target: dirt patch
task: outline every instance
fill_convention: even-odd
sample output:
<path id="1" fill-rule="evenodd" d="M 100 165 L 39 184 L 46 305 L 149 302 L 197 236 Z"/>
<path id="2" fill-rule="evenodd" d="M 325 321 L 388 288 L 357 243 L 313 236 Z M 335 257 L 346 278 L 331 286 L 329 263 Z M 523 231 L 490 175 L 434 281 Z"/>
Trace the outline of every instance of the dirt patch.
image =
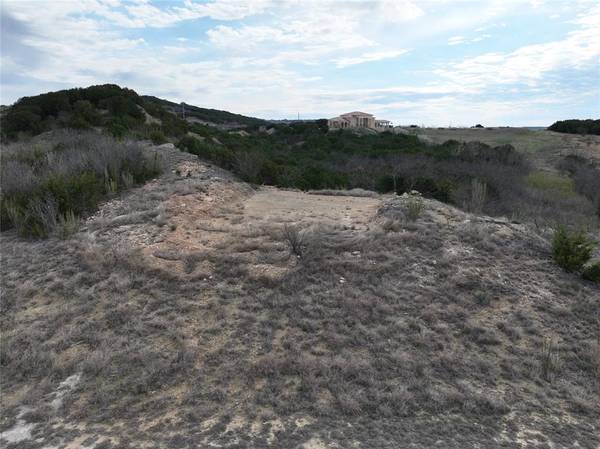
<path id="1" fill-rule="evenodd" d="M 332 225 L 340 225 L 348 229 L 368 229 L 369 220 L 376 212 L 382 201 L 376 198 L 369 198 L 342 196 L 308 194 L 298 191 L 281 190 L 274 188 L 263 188 L 244 203 L 244 215 L 247 219 L 258 222 L 281 223 L 322 223 Z"/>

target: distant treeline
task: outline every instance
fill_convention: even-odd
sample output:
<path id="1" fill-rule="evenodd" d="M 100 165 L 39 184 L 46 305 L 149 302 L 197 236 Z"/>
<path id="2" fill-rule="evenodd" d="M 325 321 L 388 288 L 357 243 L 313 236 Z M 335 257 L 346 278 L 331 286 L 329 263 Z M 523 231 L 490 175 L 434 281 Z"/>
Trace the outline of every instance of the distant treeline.
<path id="1" fill-rule="evenodd" d="M 268 123 L 261 119 L 250 117 L 221 110 L 203 108 L 186 104 L 183 105 L 152 96 L 143 96 L 142 98 L 148 103 L 153 103 L 168 109 L 179 114 L 184 110 L 186 117 L 193 117 L 210 123 L 221 124 L 236 123 L 240 125 L 262 125 Z"/>
<path id="2" fill-rule="evenodd" d="M 552 131 L 564 133 L 577 134 L 591 134 L 600 135 L 600 119 L 596 120 L 589 119 L 583 120 L 571 119 L 573 120 L 568 120 L 558 121 L 551 125 L 548 129 Z"/>

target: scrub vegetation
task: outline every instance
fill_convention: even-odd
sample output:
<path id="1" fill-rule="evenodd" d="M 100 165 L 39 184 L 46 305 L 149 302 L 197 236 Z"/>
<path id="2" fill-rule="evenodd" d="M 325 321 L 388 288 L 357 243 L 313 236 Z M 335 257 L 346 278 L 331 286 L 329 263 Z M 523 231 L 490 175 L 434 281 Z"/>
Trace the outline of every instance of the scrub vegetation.
<path id="1" fill-rule="evenodd" d="M 305 221 L 257 219 L 243 205 L 255 194 L 213 169 L 175 152 L 166 155 L 180 161 L 150 185 L 132 190 L 102 207 L 102 213 L 88 222 L 89 230 L 64 241 L 52 239 L 40 244 L 3 234 L 3 267 L 1 385 L 6 393 L 2 429 L 11 429 L 22 406 L 32 409 L 23 418 L 45 444 L 62 446 L 76 440 L 104 447 L 193 447 L 217 444 L 227 447 L 297 447 L 303 444 L 384 447 L 402 442 L 423 449 L 442 439 L 447 447 L 515 445 L 516 434 L 567 447 L 575 436 L 582 448 L 598 445 L 600 347 L 598 343 L 599 287 L 563 271 L 553 261 L 549 244 L 526 225 L 471 215 L 437 201 L 413 195 L 357 199 L 381 202 L 376 214 L 367 217 L 366 227 Z M 50 403 L 61 382 L 75 375 L 79 380 L 55 409 Z M 212 197 L 204 215 L 181 222 Z M 332 205 L 349 197 L 322 195 Z M 278 268 L 280 275 L 267 277 L 264 267 Z M 175 206 L 180 201 L 188 205 L 176 215 Z M 199 245 L 214 238 L 214 246 Z"/>
<path id="2" fill-rule="evenodd" d="M 107 84 L 25 98 L 3 112 L 1 201 L 2 247 L 0 311 L 1 444 L 6 448 L 61 447 L 127 448 L 260 447 L 306 448 L 365 447 L 597 447 L 600 443 L 600 264 L 598 260 L 599 168 L 595 159 L 572 153 L 541 161 L 507 142 L 491 144 L 449 138 L 439 142 L 404 133 L 329 132 L 325 122 L 274 124 L 221 111 L 187 107 L 193 120 L 181 120 L 176 105 Z"/>
<path id="3" fill-rule="evenodd" d="M 595 120 L 590 119 L 586 120 L 570 120 L 558 121 L 553 124 L 548 128 L 549 130 L 563 133 L 578 134 L 591 134 L 600 135 L 600 120 Z"/>
<path id="4" fill-rule="evenodd" d="M 93 132 L 76 132 L 67 130 L 23 143 L 14 143 L 3 146 L 1 157 L 1 185 L 0 206 L 2 229 L 16 228 L 19 234 L 24 236 L 45 237 L 55 234 L 64 236 L 75 229 L 78 218 L 94 211 L 99 201 L 157 175 L 160 171 L 159 155 L 155 153 L 153 157 L 146 154 L 140 144 L 128 141 L 117 141 L 110 137 Z"/>

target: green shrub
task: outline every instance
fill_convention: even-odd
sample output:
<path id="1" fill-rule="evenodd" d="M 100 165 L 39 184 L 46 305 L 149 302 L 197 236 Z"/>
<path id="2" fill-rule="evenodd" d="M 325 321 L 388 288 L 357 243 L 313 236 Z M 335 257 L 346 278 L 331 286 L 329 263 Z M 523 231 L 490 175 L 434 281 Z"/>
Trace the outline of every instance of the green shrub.
<path id="1" fill-rule="evenodd" d="M 569 233 L 564 226 L 560 226 L 554 233 L 552 244 L 553 255 L 556 263 L 568 272 L 572 272 L 580 270 L 583 266 L 591 257 L 592 251 L 594 246 L 592 242 L 588 240 L 582 232 L 573 233 Z"/>
<path id="2" fill-rule="evenodd" d="M 600 283 L 600 262 L 597 262 L 587 267 L 583 270 L 582 276 L 583 278 L 593 282 Z"/>
<path id="3" fill-rule="evenodd" d="M 167 140 L 165 136 L 162 131 L 156 130 L 152 130 L 154 131 L 151 131 L 149 136 L 154 145 L 158 145 L 163 144 L 167 142 Z"/>
<path id="4" fill-rule="evenodd" d="M 123 138 L 126 134 L 128 130 L 127 127 L 121 122 L 116 120 L 107 124 L 106 128 L 109 133 L 114 137 L 118 139 L 119 139 Z"/>

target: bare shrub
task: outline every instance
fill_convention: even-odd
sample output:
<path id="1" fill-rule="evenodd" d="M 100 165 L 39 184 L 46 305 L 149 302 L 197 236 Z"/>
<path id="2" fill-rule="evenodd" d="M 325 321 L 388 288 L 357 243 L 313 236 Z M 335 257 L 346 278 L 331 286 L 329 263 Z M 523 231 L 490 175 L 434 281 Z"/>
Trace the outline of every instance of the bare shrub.
<path id="1" fill-rule="evenodd" d="M 121 173 L 121 177 L 122 183 L 124 188 L 127 189 L 131 188 L 134 184 L 135 182 L 133 177 L 130 172 L 125 171 Z"/>
<path id="2" fill-rule="evenodd" d="M 239 152 L 235 154 L 234 163 L 235 172 L 239 173 L 243 180 L 250 182 L 256 182 L 259 174 L 264 162 L 263 157 L 257 152 Z"/>
<path id="3" fill-rule="evenodd" d="M 542 378 L 547 381 L 552 381 L 560 369 L 561 363 L 559 355 L 555 343 L 551 339 L 548 338 L 544 339 L 539 355 L 540 361 L 539 359 L 541 374 Z"/>
<path id="4" fill-rule="evenodd" d="M 417 220 L 421 215 L 424 209 L 424 204 L 422 199 L 418 197 L 411 197 L 406 204 L 406 216 L 407 220 L 413 222 Z"/>
<path id="5" fill-rule="evenodd" d="M 302 257 L 306 246 L 307 238 L 307 231 L 302 229 L 296 225 L 290 225 L 286 224 L 282 231 L 282 237 L 284 241 L 288 247 L 291 253 L 299 257 Z"/>
<path id="6" fill-rule="evenodd" d="M 487 194 L 487 185 L 484 181 L 474 178 L 471 183 L 471 193 L 470 210 L 474 212 L 480 213 L 483 209 L 486 200 Z"/>

